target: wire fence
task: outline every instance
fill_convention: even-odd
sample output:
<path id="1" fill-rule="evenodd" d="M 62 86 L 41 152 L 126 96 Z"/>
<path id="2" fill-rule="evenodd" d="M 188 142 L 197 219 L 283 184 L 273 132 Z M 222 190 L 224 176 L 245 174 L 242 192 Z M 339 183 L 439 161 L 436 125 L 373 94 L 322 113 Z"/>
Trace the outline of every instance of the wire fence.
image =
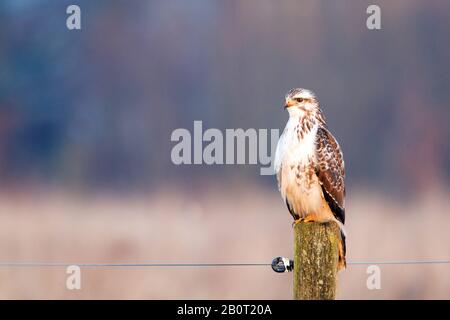
<path id="1" fill-rule="evenodd" d="M 211 268 L 234 267 L 271 267 L 273 263 L 145 263 L 128 263 L 119 262 L 97 263 L 79 263 L 75 262 L 71 263 L 61 262 L 0 262 L 0 268 L 10 268 L 27 267 L 31 268 L 64 267 L 68 267 L 74 265 L 85 268 L 141 268 L 148 268 L 152 267 L 159 268 Z M 425 265 L 450 264 L 450 260 L 388 260 L 380 261 L 375 260 L 371 261 L 348 261 L 347 266 L 386 265 Z"/>

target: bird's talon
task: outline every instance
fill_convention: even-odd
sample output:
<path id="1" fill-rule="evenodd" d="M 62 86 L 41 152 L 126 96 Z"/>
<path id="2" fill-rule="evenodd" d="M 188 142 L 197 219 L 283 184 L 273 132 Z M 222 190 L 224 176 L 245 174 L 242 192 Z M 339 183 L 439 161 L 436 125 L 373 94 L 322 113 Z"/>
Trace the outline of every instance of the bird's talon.
<path id="1" fill-rule="evenodd" d="M 298 224 L 304 222 L 304 218 L 300 218 L 293 221 L 295 222 L 292 223 L 292 227 L 293 227 Z"/>

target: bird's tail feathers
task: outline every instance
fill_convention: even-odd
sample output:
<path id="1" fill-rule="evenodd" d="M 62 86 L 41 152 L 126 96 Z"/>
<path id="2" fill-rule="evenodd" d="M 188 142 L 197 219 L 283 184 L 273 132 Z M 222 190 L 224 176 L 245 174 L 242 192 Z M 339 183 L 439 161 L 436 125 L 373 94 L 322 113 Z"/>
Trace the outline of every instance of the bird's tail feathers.
<path id="1" fill-rule="evenodd" d="M 346 268 L 346 234 L 344 226 L 340 221 L 337 221 L 338 224 L 340 228 L 340 238 L 339 246 L 338 251 L 339 249 L 338 271 Z"/>

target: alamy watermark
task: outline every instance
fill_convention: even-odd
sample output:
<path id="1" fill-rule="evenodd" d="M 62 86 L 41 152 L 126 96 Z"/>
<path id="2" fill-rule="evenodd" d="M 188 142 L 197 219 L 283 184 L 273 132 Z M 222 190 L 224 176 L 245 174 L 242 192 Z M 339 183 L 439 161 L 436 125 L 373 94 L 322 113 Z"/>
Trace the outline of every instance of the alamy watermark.
<path id="1" fill-rule="evenodd" d="M 245 130 L 241 128 L 235 129 L 227 129 L 223 132 L 216 128 L 209 128 L 204 131 L 202 121 L 194 121 L 193 128 L 193 135 L 188 129 L 180 128 L 174 130 L 171 135 L 171 141 L 176 143 L 173 147 L 171 153 L 171 159 L 174 164 L 178 165 L 185 164 L 205 164 L 209 165 L 238 164 L 244 164 L 261 165 L 260 172 L 261 175 L 274 175 L 273 163 L 273 159 L 280 134 L 278 129 L 258 129 L 250 128 Z"/>
<path id="2" fill-rule="evenodd" d="M 375 265 L 371 265 L 367 267 L 366 273 L 369 274 L 369 275 L 366 281 L 366 285 L 369 290 L 380 290 L 381 288 L 381 270 L 379 266 Z"/>
<path id="3" fill-rule="evenodd" d="M 366 18 L 366 27 L 370 30 L 380 30 L 381 28 L 381 8 L 377 5 L 369 5 L 366 10 L 366 13 L 370 15 Z"/>
<path id="4" fill-rule="evenodd" d="M 75 265 L 71 265 L 66 268 L 66 273 L 69 275 L 66 280 L 66 288 L 69 290 L 80 290 L 81 288 L 81 269 L 79 266 Z"/>
<path id="5" fill-rule="evenodd" d="M 77 5 L 69 5 L 66 9 L 66 13 L 69 15 L 66 20 L 66 26 L 68 30 L 80 30 L 81 28 L 81 8 Z"/>

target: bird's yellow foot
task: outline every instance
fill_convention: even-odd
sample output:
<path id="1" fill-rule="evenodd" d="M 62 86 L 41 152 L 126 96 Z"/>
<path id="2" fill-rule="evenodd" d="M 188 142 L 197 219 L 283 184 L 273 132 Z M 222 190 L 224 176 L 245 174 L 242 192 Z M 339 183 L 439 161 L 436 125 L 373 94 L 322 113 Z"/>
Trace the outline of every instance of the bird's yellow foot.
<path id="1" fill-rule="evenodd" d="M 317 221 L 315 220 L 314 219 L 310 217 L 305 217 L 307 218 L 301 218 L 294 220 L 293 224 L 292 222 L 292 227 L 293 227 L 298 224 L 301 223 L 307 223 Z"/>
<path id="2" fill-rule="evenodd" d="M 315 220 L 314 219 L 310 217 L 307 217 L 303 219 L 304 224 L 305 223 L 317 221 Z"/>
<path id="3" fill-rule="evenodd" d="M 304 218 L 300 218 L 293 221 L 295 222 L 292 223 L 292 227 L 293 227 L 298 224 L 304 222 Z"/>

